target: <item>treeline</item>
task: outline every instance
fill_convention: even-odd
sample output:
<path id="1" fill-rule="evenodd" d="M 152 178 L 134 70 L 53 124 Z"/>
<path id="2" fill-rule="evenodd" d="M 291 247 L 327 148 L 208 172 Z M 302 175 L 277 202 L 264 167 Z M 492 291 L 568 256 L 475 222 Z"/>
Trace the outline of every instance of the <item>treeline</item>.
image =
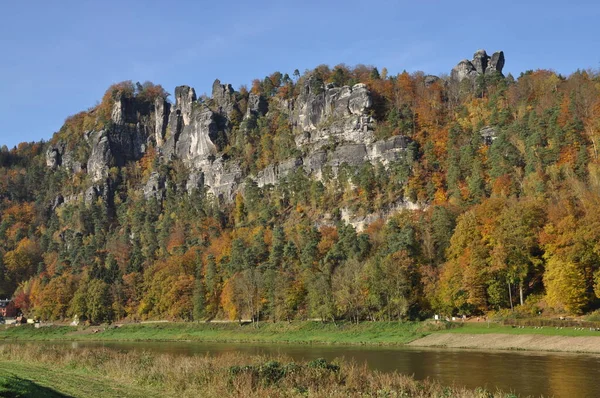
<path id="1" fill-rule="evenodd" d="M 253 173 L 272 162 L 296 156 L 301 149 L 295 147 L 293 127 L 285 111 L 285 101 L 296 97 L 309 73 L 323 83 L 348 84 L 366 82 L 373 94 L 377 138 L 403 134 L 412 142 L 401 160 L 387 164 L 342 165 L 336 173 L 325 170 L 320 181 L 298 169 L 275 186 L 259 187 L 249 179 L 232 204 L 220 203 L 201 190 L 185 191 L 188 170 L 177 160 L 164 164 L 152 148 L 141 161 L 111 170 L 109 180 L 114 192 L 113 202 L 73 200 L 54 208 L 56 195 L 80 192 L 89 183 L 84 172 L 73 174 L 45 167 L 45 143 L 26 144 L 0 152 L 0 296 L 13 296 L 25 313 L 46 319 L 85 318 L 94 323 L 120 319 L 164 318 L 198 320 L 219 318 L 265 320 L 319 319 L 376 320 L 418 319 L 433 314 L 480 314 L 487 311 L 513 309 L 529 313 L 563 311 L 581 315 L 600 306 L 600 176 L 597 149 L 600 126 L 600 78 L 598 73 L 579 71 L 566 78 L 549 71 L 529 71 L 516 78 L 494 75 L 460 83 L 426 79 L 422 73 L 391 75 L 371 67 L 349 68 L 341 65 L 331 69 L 322 65 L 304 76 L 275 73 L 236 93 L 242 114 L 249 91 L 268 97 L 271 112 L 250 121 L 233 120 L 224 151 Z M 402 210 L 359 231 L 344 221 L 347 213 L 363 216 L 374 212 L 386 212 L 401 202 L 418 203 L 419 210 Z M 77 140 L 85 125 L 102 122 L 91 117 L 116 95 L 112 87 L 99 107 L 66 123 L 62 133 Z M 165 200 L 145 199 L 139 188 L 156 171 L 167 179 Z M 125 86 L 135 95 L 166 95 L 159 85 Z M 484 141 L 481 130 L 491 125 L 496 136 Z"/>

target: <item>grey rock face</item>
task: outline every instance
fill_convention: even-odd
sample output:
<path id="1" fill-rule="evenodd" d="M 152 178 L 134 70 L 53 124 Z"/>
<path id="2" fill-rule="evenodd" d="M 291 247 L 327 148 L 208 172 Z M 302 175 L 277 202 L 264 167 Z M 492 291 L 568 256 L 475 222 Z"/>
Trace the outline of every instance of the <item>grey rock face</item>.
<path id="1" fill-rule="evenodd" d="M 475 68 L 478 74 L 484 74 L 486 70 L 489 57 L 486 52 L 485 50 L 478 50 L 474 55 L 473 57 L 472 64 Z"/>
<path id="2" fill-rule="evenodd" d="M 322 84 L 312 75 L 305 82 L 301 93 L 295 105 L 296 123 L 302 130 L 314 130 L 318 128 L 329 119 L 330 120 L 353 116 L 362 116 L 372 105 L 372 99 L 366 85 L 362 84 L 357 84 L 352 87 L 347 86 L 341 87 L 336 87 L 329 85 L 326 87 Z"/>
<path id="3" fill-rule="evenodd" d="M 232 112 L 236 109 L 239 111 L 238 107 L 235 101 L 234 90 L 230 84 L 225 85 L 221 84 L 220 80 L 216 79 L 213 84 L 212 89 L 212 97 L 216 104 L 218 109 L 218 113 L 226 117 L 230 116 Z"/>
<path id="4" fill-rule="evenodd" d="M 185 124 L 176 144 L 176 155 L 190 166 L 192 166 L 211 155 L 215 155 L 217 151 L 214 141 L 218 132 L 218 128 L 214 114 L 209 108 L 204 105 L 196 105 L 190 117 L 189 123 Z"/>
<path id="5" fill-rule="evenodd" d="M 395 136 L 386 140 L 378 141 L 371 146 L 369 155 L 371 160 L 379 160 L 386 164 L 390 162 L 399 160 L 408 146 L 409 140 L 406 136 Z"/>
<path id="6" fill-rule="evenodd" d="M 396 202 L 378 212 L 371 213 L 364 216 L 355 216 L 349 208 L 341 208 L 341 216 L 342 220 L 356 228 L 357 232 L 362 232 L 369 225 L 378 220 L 382 219 L 384 220 L 389 218 L 396 213 L 405 209 L 412 210 L 418 210 L 426 208 L 418 203 L 414 203 L 409 201 L 405 201 L 400 197 Z"/>
<path id="7" fill-rule="evenodd" d="M 170 160 L 176 156 L 176 145 L 178 141 L 184 125 L 183 118 L 181 110 L 174 108 L 171 112 L 169 118 L 168 126 L 165 135 L 166 140 L 161 150 L 166 159 Z"/>
<path id="8" fill-rule="evenodd" d="M 109 168 L 113 166 L 123 166 L 129 161 L 137 161 L 144 155 L 150 142 L 162 140 L 164 127 L 164 113 L 168 106 L 162 98 L 153 103 L 134 98 L 120 97 L 115 100 L 111 114 L 112 125 L 106 130 L 86 132 L 86 138 L 91 153 L 87 161 L 87 170 L 93 181 L 100 181 L 107 177 Z M 70 168 L 74 170 L 82 170 L 82 165 L 70 159 L 70 153 L 63 153 L 62 158 L 62 165 L 70 164 Z"/>
<path id="9" fill-rule="evenodd" d="M 60 167 L 64 168 L 72 172 L 77 173 L 85 169 L 86 166 L 79 161 L 75 161 L 73 152 L 68 150 L 64 142 L 59 142 L 54 145 L 49 147 L 46 152 L 46 166 L 54 170 Z"/>
<path id="10" fill-rule="evenodd" d="M 88 188 L 85 192 L 83 196 L 84 203 L 88 205 L 94 202 L 99 199 L 102 199 L 105 203 L 109 203 L 111 199 L 111 190 L 108 184 L 104 183 L 103 185 L 94 185 Z M 67 203 L 73 199 L 69 198 L 64 201 Z M 76 199 L 79 200 L 79 198 Z"/>
<path id="11" fill-rule="evenodd" d="M 353 86 L 336 87 L 331 84 L 323 87 L 312 75 L 304 84 L 302 91 L 294 105 L 292 119 L 295 126 L 302 131 L 295 137 L 296 145 L 301 148 L 309 147 L 314 151 L 333 142 L 369 143 L 373 141 L 373 121 L 367 112 L 372 105 L 372 98 L 365 84 L 357 84 Z"/>
<path id="12" fill-rule="evenodd" d="M 47 151 L 46 152 L 46 166 L 52 169 L 55 169 L 61 165 L 61 154 L 59 149 L 55 147 L 49 147 Z"/>
<path id="13" fill-rule="evenodd" d="M 474 65 L 469 61 L 465 59 L 461 61 L 452 69 L 451 74 L 452 79 L 460 82 L 461 81 L 468 78 L 468 79 L 473 80 L 477 77 L 477 72 Z"/>
<path id="14" fill-rule="evenodd" d="M 307 174 L 318 180 L 322 180 L 324 168 L 329 168 L 335 177 L 341 166 L 345 164 L 352 167 L 359 166 L 366 162 L 380 162 L 385 165 L 401 159 L 404 155 L 410 141 L 406 136 L 395 136 L 388 139 L 371 143 L 357 142 L 347 142 L 331 150 L 321 150 L 310 151 L 302 158 L 289 159 L 276 165 L 270 165 L 258 173 L 255 179 L 259 187 L 276 184 L 284 177 L 288 175 L 294 170 L 302 167 Z"/>
<path id="15" fill-rule="evenodd" d="M 485 145 L 492 145 L 493 142 L 497 137 L 498 134 L 497 129 L 491 126 L 487 126 L 480 130 L 480 135 Z"/>
<path id="16" fill-rule="evenodd" d="M 202 166 L 202 171 L 204 174 L 204 180 L 205 186 L 209 192 L 221 201 L 229 202 L 233 201 L 238 187 L 241 183 L 243 179 L 243 174 L 241 169 L 237 163 L 233 162 L 224 162 L 222 158 L 218 158 L 214 162 Z"/>
<path id="17" fill-rule="evenodd" d="M 262 116 L 266 114 L 268 110 L 268 102 L 263 96 L 254 94 L 255 93 L 250 93 L 249 95 L 247 109 L 246 113 L 245 118 L 249 118 L 252 114 L 257 117 Z"/>
<path id="18" fill-rule="evenodd" d="M 246 176 L 237 162 L 219 156 L 217 141 L 228 131 L 229 115 L 239 109 L 232 86 L 222 84 L 217 80 L 213 85 L 213 102 L 198 102 L 194 89 L 188 86 L 180 86 L 175 89 L 175 105 L 159 99 L 151 103 L 139 103 L 133 98 L 121 98 L 116 101 L 111 114 L 112 126 L 106 130 L 89 132 L 86 136 L 90 154 L 85 167 L 95 184 L 77 197 L 90 203 L 100 197 L 108 197 L 109 187 L 97 183 L 107 180 L 110 167 L 123 166 L 126 162 L 141 159 L 149 144 L 155 143 L 164 160 L 181 159 L 188 168 L 190 174 L 185 186 L 188 192 L 203 188 L 222 201 L 231 202 L 242 186 Z M 259 186 L 274 184 L 300 167 L 314 178 L 321 179 L 326 168 L 336 175 L 341 165 L 358 166 L 365 162 L 381 162 L 385 164 L 398 160 L 403 156 L 409 141 L 406 137 L 398 136 L 376 142 L 373 133 L 374 122 L 367 112 L 372 107 L 372 97 L 366 85 L 336 87 L 332 84 L 324 85 L 311 76 L 304 84 L 299 97 L 294 100 L 267 99 L 250 93 L 245 117 L 265 115 L 272 106 L 287 114 L 296 130 L 296 143 L 302 150 L 304 156 L 290 159 L 266 167 L 254 178 Z M 163 199 L 165 190 L 165 178 L 154 172 L 141 188 L 146 198 Z M 47 149 L 46 160 L 48 167 L 56 168 L 68 162 L 72 164 L 71 155 L 58 145 Z M 66 197 L 65 202 L 77 199 Z M 431 76 L 431 82 L 440 80 Z M 213 103 L 218 110 L 211 110 Z M 484 68 L 489 68 L 491 61 Z"/>
<path id="19" fill-rule="evenodd" d="M 216 137 L 219 130 L 215 115 L 205 104 L 196 102 L 196 97 L 194 89 L 187 86 L 180 86 L 175 89 L 176 97 L 176 102 L 170 113 L 167 131 L 164 143 L 160 149 L 166 159 L 180 158 L 190 167 L 197 166 L 204 160 L 218 151 L 215 143 Z"/>
<path id="20" fill-rule="evenodd" d="M 438 77 L 434 75 L 426 75 L 424 78 L 424 83 L 426 87 L 429 87 L 436 83 L 441 81 L 442 80 Z"/>
<path id="21" fill-rule="evenodd" d="M 192 172 L 190 175 L 186 184 L 186 190 L 189 194 L 190 193 L 195 190 L 200 189 L 204 186 L 204 175 L 205 174 L 200 171 L 198 172 Z"/>
<path id="22" fill-rule="evenodd" d="M 124 127 L 116 126 L 106 132 L 107 134 L 110 145 L 111 152 L 114 159 L 114 164 L 118 166 L 123 166 L 128 161 L 135 161 L 141 159 L 145 153 L 147 148 L 150 136 L 147 130 L 138 125 L 133 127 L 125 126 Z"/>
<path id="23" fill-rule="evenodd" d="M 168 125 L 170 109 L 170 104 L 162 98 L 157 98 L 155 101 L 155 140 L 158 147 L 164 146 L 166 132 Z"/>
<path id="24" fill-rule="evenodd" d="M 356 166 L 361 164 L 365 162 L 367 155 L 366 145 L 359 143 L 353 143 L 351 144 L 347 144 L 337 147 L 333 153 L 329 162 L 332 166 L 336 168 L 344 164 L 352 166 Z"/>
<path id="25" fill-rule="evenodd" d="M 318 152 L 313 152 L 307 155 L 303 162 L 304 169 L 307 174 L 311 175 L 320 180 L 322 177 L 322 172 L 323 168 L 327 165 L 327 153 L 324 151 L 316 151 Z"/>
<path id="26" fill-rule="evenodd" d="M 163 199 L 165 192 L 165 179 L 157 172 L 152 172 L 148 180 L 143 189 L 144 196 L 146 200 L 153 198 L 157 199 L 159 201 Z"/>
<path id="27" fill-rule="evenodd" d="M 92 186 L 85 191 L 84 197 L 84 201 L 86 204 L 90 204 L 95 201 L 98 197 L 99 196 L 96 187 Z"/>
<path id="28" fill-rule="evenodd" d="M 193 103 L 196 101 L 196 94 L 194 89 L 188 86 L 179 86 L 175 88 L 175 99 L 176 101 L 174 109 L 175 112 L 179 111 L 179 113 L 183 119 L 183 124 L 189 124 L 191 117 Z"/>
<path id="29" fill-rule="evenodd" d="M 345 93 L 348 97 L 348 109 L 352 115 L 361 115 L 368 109 L 372 106 L 372 101 L 370 93 L 366 85 L 362 83 L 358 83 L 351 88 L 350 91 Z M 338 100 L 344 104 L 345 98 L 342 94 Z"/>
<path id="30" fill-rule="evenodd" d="M 501 73 L 504 66 L 504 55 L 502 51 L 496 52 L 490 58 L 485 50 L 478 50 L 474 55 L 472 61 L 467 60 L 463 60 L 456 66 L 452 69 L 451 78 L 456 81 L 460 82 L 465 79 L 468 79 L 474 82 L 477 77 L 481 75 L 491 74 L 495 72 Z"/>
<path id="31" fill-rule="evenodd" d="M 492 56 L 487 65 L 485 72 L 487 74 L 492 73 L 497 71 L 497 72 L 501 73 L 505 63 L 504 53 L 502 51 L 498 52 L 495 52 Z"/>
<path id="32" fill-rule="evenodd" d="M 258 186 L 262 187 L 266 185 L 275 185 L 281 179 L 285 177 L 295 170 L 303 165 L 303 158 L 297 158 L 295 159 L 290 159 L 279 164 L 275 165 L 270 165 L 262 171 L 258 173 L 256 180 Z"/>
<path id="33" fill-rule="evenodd" d="M 92 133 L 89 138 L 89 142 L 92 149 L 91 155 L 88 160 L 87 167 L 88 173 L 93 181 L 101 181 L 107 177 L 109 168 L 114 164 L 114 159 L 111 150 L 111 148 L 107 132 L 104 130 Z"/>

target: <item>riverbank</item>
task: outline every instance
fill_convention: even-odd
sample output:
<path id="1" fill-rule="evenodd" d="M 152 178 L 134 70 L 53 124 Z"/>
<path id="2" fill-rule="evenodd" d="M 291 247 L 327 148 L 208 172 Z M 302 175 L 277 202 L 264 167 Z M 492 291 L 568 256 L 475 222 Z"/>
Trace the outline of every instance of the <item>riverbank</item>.
<path id="1" fill-rule="evenodd" d="M 457 348 L 485 350 L 507 350 L 540 351 L 581 353 L 589 353 L 600 354 L 600 332 L 590 328 L 570 327 L 524 327 L 507 326 L 491 323 L 480 322 L 482 323 L 465 323 L 457 327 L 438 332 L 432 333 L 408 343 L 409 346 L 422 347 Z"/>
<path id="2" fill-rule="evenodd" d="M 37 341 L 80 341 L 84 340 L 99 341 L 175 341 L 220 342 L 284 343 L 305 344 L 382 345 L 401 345 L 425 336 L 433 332 L 453 327 L 451 324 L 437 324 L 430 322 L 367 322 L 358 324 L 344 323 L 337 324 L 306 321 L 305 322 L 248 324 L 240 325 L 236 323 L 175 323 L 131 324 L 119 326 L 89 327 L 52 326 L 36 328 L 31 325 L 6 327 L 0 330 L 0 340 Z"/>
<path id="3" fill-rule="evenodd" d="M 600 332 L 583 328 L 527 327 L 515 327 L 484 323 L 388 322 L 341 323 L 337 324 L 306 321 L 303 322 L 246 324 L 228 323 L 167 323 L 131 324 L 116 326 L 71 327 L 67 326 L 49 326 L 36 328 L 32 325 L 13 326 L 0 328 L 0 341 L 107 341 L 140 342 L 181 341 L 194 342 L 245 343 L 370 345 L 391 346 L 409 344 L 415 346 L 460 348 L 573 352 L 600 353 Z"/>
<path id="4" fill-rule="evenodd" d="M 100 348 L 72 350 L 65 346 L 59 347 L 49 345 L 0 343 L 0 396 L 27 397 L 151 397 L 155 396 L 192 397 L 244 397 L 248 396 L 297 397 L 397 396 L 408 397 L 431 397 L 446 396 L 472 398 L 481 397 L 488 398 L 514 396 L 499 392 L 480 389 L 470 390 L 457 387 L 446 387 L 430 380 L 416 381 L 412 377 L 396 373 L 382 373 L 369 370 L 365 367 L 342 361 L 329 362 L 317 359 L 310 362 L 296 363 L 284 357 L 249 356 L 237 354 L 227 354 L 216 357 L 204 356 L 185 357 L 144 352 L 125 352 Z"/>
<path id="5" fill-rule="evenodd" d="M 439 333 L 434 333 L 424 337 L 408 343 L 409 346 L 420 347 L 457 348 L 488 350 L 518 350 L 564 352 L 600 354 L 600 336 L 556 336 L 536 334 L 499 334 L 495 333 L 485 334 Z"/>

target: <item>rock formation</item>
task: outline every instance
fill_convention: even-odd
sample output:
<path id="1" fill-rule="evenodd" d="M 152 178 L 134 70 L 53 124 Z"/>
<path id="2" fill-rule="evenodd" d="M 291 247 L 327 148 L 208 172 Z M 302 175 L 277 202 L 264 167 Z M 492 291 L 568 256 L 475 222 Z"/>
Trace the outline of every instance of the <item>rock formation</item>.
<path id="1" fill-rule="evenodd" d="M 196 189 L 204 189 L 224 201 L 232 201 L 246 178 L 252 178 L 260 186 L 276 184 L 295 170 L 302 169 L 313 178 L 321 179 L 326 168 L 335 174 L 342 165 L 359 166 L 365 162 L 380 162 L 385 165 L 402 159 L 411 140 L 404 136 L 395 136 L 385 140 L 376 140 L 373 134 L 375 123 L 371 115 L 372 96 L 366 84 L 338 87 L 331 83 L 326 84 L 315 75 L 309 75 L 301 81 L 300 93 L 295 99 L 268 98 L 252 93 L 248 94 L 245 115 L 240 112 L 239 94 L 234 91 L 231 85 L 215 80 L 212 86 L 212 98 L 198 100 L 194 89 L 188 86 L 177 86 L 174 92 L 174 104 L 160 97 L 152 101 L 130 96 L 116 98 L 110 114 L 111 122 L 102 130 L 85 132 L 86 151 L 69 150 L 64 142 L 57 141 L 46 150 L 46 164 L 50 169 L 65 168 L 72 172 L 87 172 L 93 185 L 80 194 L 57 198 L 52 208 L 80 197 L 88 203 L 100 197 L 110 201 L 110 188 L 107 184 L 110 167 L 124 166 L 127 162 L 141 160 L 149 146 L 155 147 L 164 163 L 179 158 L 189 170 L 189 178 L 182 188 L 190 192 Z M 231 134 L 232 118 L 248 119 L 266 116 L 272 108 L 288 116 L 299 155 L 268 166 L 254 175 L 247 175 L 237 160 L 225 157 L 220 147 Z M 459 82 L 467 78 L 473 82 L 479 76 L 503 71 L 504 54 L 496 51 L 490 58 L 484 50 L 475 53 L 471 61 L 463 60 L 452 70 L 451 79 Z M 146 198 L 163 199 L 165 191 L 166 178 L 154 171 L 140 189 Z M 497 133 L 491 127 L 480 133 L 487 144 L 491 144 Z M 446 82 L 435 76 L 425 76 L 425 86 Z"/>
<path id="2" fill-rule="evenodd" d="M 212 97 L 217 107 L 217 112 L 227 118 L 230 118 L 234 111 L 240 112 L 238 106 L 235 100 L 235 92 L 230 84 L 221 84 L 220 80 L 216 79 L 213 84 L 212 89 Z"/>
<path id="3" fill-rule="evenodd" d="M 245 117 L 246 119 L 252 116 L 257 116 L 255 117 L 263 116 L 267 113 L 268 109 L 268 102 L 263 96 L 251 93 L 249 95 L 246 114 Z"/>
<path id="4" fill-rule="evenodd" d="M 459 62 L 459 64 L 452 69 L 451 75 L 451 79 L 460 82 L 466 79 L 468 79 L 474 82 L 477 77 L 481 75 L 489 75 L 495 72 L 499 72 L 501 75 L 505 60 L 503 51 L 495 52 L 491 57 L 487 55 L 486 50 L 478 50 L 474 55 L 471 61 L 465 59 Z"/>

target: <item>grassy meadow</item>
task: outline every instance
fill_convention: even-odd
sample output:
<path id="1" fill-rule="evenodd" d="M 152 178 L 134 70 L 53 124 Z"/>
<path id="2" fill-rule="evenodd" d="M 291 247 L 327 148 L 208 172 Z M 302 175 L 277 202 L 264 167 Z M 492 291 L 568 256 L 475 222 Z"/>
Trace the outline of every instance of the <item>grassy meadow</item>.
<path id="1" fill-rule="evenodd" d="M 395 345 L 404 344 L 422 337 L 436 331 L 452 327 L 452 324 L 438 324 L 427 322 L 367 322 L 358 324 L 344 323 L 336 323 L 307 322 L 246 324 L 228 323 L 165 323 L 131 324 L 119 326 L 80 327 L 54 326 L 35 328 L 31 325 L 0 328 L 0 340 L 41 340 L 45 341 L 62 340 L 160 341 L 237 342 L 254 342 L 314 344 L 335 344 L 358 345 L 364 344 L 385 345 Z"/>
<path id="2" fill-rule="evenodd" d="M 497 334 L 520 335 L 529 334 L 553 336 L 569 336 L 574 337 L 595 336 L 600 337 L 600 332 L 586 328 L 565 327 L 559 328 L 552 326 L 538 327 L 530 326 L 522 327 L 483 322 L 450 323 L 418 322 L 365 322 L 357 324 L 345 322 L 336 324 L 307 321 L 271 323 L 267 322 L 255 324 L 221 323 L 162 323 L 128 324 L 120 326 L 90 326 L 86 327 L 54 326 L 35 328 L 31 325 L 0 327 L 0 341 L 175 341 L 210 342 L 242 342 L 265 343 L 364 345 L 403 345 L 434 333 L 485 334 Z"/>

